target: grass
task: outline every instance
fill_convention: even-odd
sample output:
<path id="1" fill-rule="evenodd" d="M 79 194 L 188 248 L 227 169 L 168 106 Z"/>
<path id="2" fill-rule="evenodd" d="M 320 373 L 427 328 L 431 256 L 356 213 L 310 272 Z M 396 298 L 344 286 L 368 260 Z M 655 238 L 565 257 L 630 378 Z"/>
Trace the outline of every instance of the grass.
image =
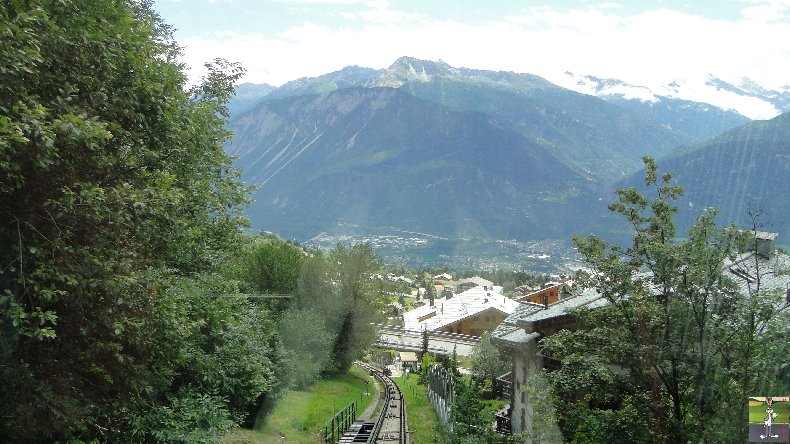
<path id="1" fill-rule="evenodd" d="M 760 402 L 755 405 L 751 401 L 749 404 L 749 424 L 763 424 L 766 414 L 766 407 L 764 403 Z M 782 402 L 774 401 L 773 406 L 774 412 L 778 414 L 772 423 L 776 424 L 782 423 L 787 424 L 790 420 L 790 409 L 788 406 L 788 402 Z"/>
<path id="2" fill-rule="evenodd" d="M 440 431 L 438 419 L 436 413 L 427 396 L 427 387 L 417 384 L 418 375 L 411 375 L 406 379 L 399 377 L 393 379 L 401 389 L 406 404 L 407 424 L 409 430 L 414 432 L 410 435 L 410 444 L 423 444 L 444 443 L 444 438 Z"/>
<path id="3" fill-rule="evenodd" d="M 498 399 L 494 399 L 492 400 L 483 400 L 484 407 L 484 411 L 488 414 L 493 417 L 495 413 L 503 409 L 507 404 L 505 401 Z"/>
<path id="4" fill-rule="evenodd" d="M 341 410 L 353 400 L 357 400 L 357 411 L 360 415 L 370 403 L 372 396 L 363 396 L 365 381 L 370 379 L 367 373 L 356 367 L 352 367 L 348 374 L 320 381 L 305 390 L 292 390 L 269 406 L 264 406 L 255 426 L 255 430 L 236 429 L 224 437 L 223 444 L 243 444 L 299 443 L 314 444 L 317 440 L 318 432 L 323 429 L 325 422 L 333 417 L 333 412 Z M 372 394 L 372 385 L 369 386 Z M 282 435 L 286 438 L 281 441 Z"/>

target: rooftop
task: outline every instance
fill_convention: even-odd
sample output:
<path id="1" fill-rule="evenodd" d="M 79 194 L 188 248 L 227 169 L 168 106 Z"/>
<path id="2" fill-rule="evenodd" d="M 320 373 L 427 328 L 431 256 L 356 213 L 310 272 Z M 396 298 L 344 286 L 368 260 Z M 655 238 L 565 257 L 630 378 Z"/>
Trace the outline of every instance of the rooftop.
<path id="1" fill-rule="evenodd" d="M 494 343 L 501 343 L 505 345 L 514 346 L 525 344 L 530 341 L 539 337 L 539 333 L 528 333 L 518 325 L 518 321 L 527 317 L 536 312 L 544 309 L 542 305 L 526 302 L 520 304 L 492 333 L 491 338 Z"/>
<path id="2" fill-rule="evenodd" d="M 417 355 L 415 352 L 408 352 L 400 351 L 399 355 L 401 362 L 418 362 Z"/>
<path id="3" fill-rule="evenodd" d="M 755 238 L 763 240 L 770 240 L 772 241 L 777 239 L 779 235 L 778 233 L 773 232 L 753 231 Z"/>
<path id="4" fill-rule="evenodd" d="M 589 308 L 594 308 L 602 306 L 607 303 L 606 299 L 594 289 L 589 288 L 576 295 L 562 300 L 552 305 L 548 308 L 533 312 L 528 315 L 516 320 L 517 325 L 523 326 L 527 326 L 531 323 L 559 317 L 566 315 L 569 310 L 585 306 Z"/>
<path id="5" fill-rule="evenodd" d="M 443 298 L 435 298 L 433 307 L 426 305 L 404 313 L 404 328 L 411 330 L 436 330 L 490 309 L 494 309 L 506 314 L 510 314 L 518 307 L 519 303 L 501 294 L 501 287 L 495 287 L 487 290 L 482 287 L 478 286 L 456 295 L 449 299 Z"/>
<path id="6" fill-rule="evenodd" d="M 790 282 L 790 256 L 780 253 L 768 258 L 753 252 L 747 252 L 738 256 L 732 261 L 728 261 L 724 264 L 731 277 L 739 284 L 741 291 L 745 294 L 752 290 L 756 290 L 757 278 L 759 276 L 760 291 L 786 291 Z"/>
<path id="7" fill-rule="evenodd" d="M 477 276 L 461 280 L 456 283 L 457 286 L 462 286 L 462 285 L 471 283 L 480 286 L 484 286 L 489 288 L 493 288 L 493 282 Z"/>

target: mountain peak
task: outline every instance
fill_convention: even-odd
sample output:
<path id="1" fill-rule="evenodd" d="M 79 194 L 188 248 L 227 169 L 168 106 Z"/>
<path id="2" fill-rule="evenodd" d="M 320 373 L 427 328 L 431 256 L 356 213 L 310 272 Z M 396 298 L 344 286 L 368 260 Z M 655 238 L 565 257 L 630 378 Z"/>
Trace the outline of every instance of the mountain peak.
<path id="1" fill-rule="evenodd" d="M 451 74 L 454 69 L 449 65 L 442 61 L 437 62 L 418 59 L 411 57 L 405 56 L 398 59 L 378 76 L 369 83 L 368 86 L 377 87 L 393 87 L 397 88 L 409 82 L 426 82 L 438 76 L 445 76 Z"/>

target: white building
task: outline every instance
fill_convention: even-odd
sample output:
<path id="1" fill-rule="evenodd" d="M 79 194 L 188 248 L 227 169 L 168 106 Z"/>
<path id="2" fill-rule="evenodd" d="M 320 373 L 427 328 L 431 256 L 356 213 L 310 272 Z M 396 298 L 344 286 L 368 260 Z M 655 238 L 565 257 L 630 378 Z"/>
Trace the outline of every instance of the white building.
<path id="1" fill-rule="evenodd" d="M 404 329 L 411 330 L 444 331 L 450 333 L 457 333 L 475 336 L 480 336 L 483 331 L 492 331 L 509 315 L 518 307 L 519 303 L 503 295 L 501 287 L 488 287 L 478 286 L 456 295 L 451 298 L 436 298 L 433 305 L 425 305 L 404 313 Z"/>

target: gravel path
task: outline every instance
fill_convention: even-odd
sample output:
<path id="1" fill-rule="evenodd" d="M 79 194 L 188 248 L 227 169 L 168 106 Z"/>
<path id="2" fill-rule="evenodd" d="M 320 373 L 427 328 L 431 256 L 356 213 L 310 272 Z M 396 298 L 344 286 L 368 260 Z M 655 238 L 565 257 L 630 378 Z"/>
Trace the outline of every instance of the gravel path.
<path id="1" fill-rule="evenodd" d="M 380 383 L 374 378 L 370 378 L 373 382 L 374 386 L 374 393 L 372 394 L 373 398 L 372 398 L 371 402 L 364 412 L 361 413 L 357 418 L 368 421 L 373 414 L 381 400 L 381 392 Z"/>

